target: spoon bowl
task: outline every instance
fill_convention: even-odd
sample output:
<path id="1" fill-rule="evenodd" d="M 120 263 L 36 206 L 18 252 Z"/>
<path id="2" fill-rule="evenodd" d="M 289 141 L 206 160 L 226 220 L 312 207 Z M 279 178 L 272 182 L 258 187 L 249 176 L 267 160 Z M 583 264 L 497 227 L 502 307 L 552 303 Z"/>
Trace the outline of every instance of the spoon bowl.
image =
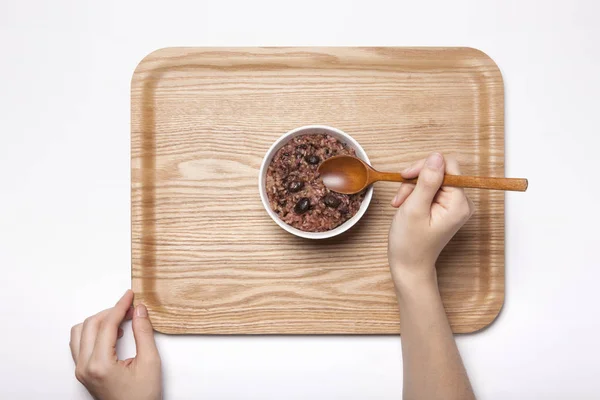
<path id="1" fill-rule="evenodd" d="M 418 179 L 406 179 L 399 173 L 381 172 L 374 169 L 367 163 L 355 157 L 349 156 L 335 156 L 326 160 L 319 166 L 318 170 L 325 186 L 333 191 L 344 194 L 352 194 L 360 192 L 375 182 L 380 181 L 389 181 L 411 183 L 416 183 Z M 458 175 L 451 175 L 445 174 L 442 186 L 514 191 L 526 191 L 528 186 L 528 179 L 514 178 L 481 177 Z"/>
<path id="2" fill-rule="evenodd" d="M 326 160 L 319 166 L 318 170 L 325 186 L 329 189 L 336 192 L 344 194 L 352 194 L 360 192 L 369 185 L 369 178 L 371 167 L 363 161 L 355 157 L 349 156 L 335 156 Z"/>

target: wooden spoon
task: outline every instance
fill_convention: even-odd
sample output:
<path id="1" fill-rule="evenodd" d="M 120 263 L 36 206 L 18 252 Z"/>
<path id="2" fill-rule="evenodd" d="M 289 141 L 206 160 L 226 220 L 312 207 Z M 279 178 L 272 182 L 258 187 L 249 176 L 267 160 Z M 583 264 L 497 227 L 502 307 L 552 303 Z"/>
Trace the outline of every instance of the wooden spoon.
<path id="1" fill-rule="evenodd" d="M 360 192 L 368 186 L 377 181 L 388 181 L 412 183 L 416 183 L 418 179 L 404 179 L 400 173 L 380 172 L 374 169 L 370 165 L 355 157 L 349 156 L 335 156 L 326 160 L 319 166 L 318 170 L 326 187 L 333 191 L 344 194 L 352 194 Z M 509 178 L 481 177 L 445 174 L 442 185 L 458 187 L 515 191 L 526 191 L 528 184 L 527 179 Z"/>

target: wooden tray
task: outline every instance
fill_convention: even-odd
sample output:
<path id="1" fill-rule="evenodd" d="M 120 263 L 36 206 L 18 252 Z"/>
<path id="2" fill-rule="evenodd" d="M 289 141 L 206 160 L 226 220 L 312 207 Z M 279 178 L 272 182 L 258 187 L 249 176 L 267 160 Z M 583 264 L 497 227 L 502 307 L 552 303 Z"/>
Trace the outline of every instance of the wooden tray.
<path id="1" fill-rule="evenodd" d="M 147 304 L 155 330 L 166 333 L 241 334 L 398 334 L 401 328 L 386 254 L 388 229 L 394 210 L 389 204 L 398 184 L 376 183 L 373 201 L 362 221 L 343 236 L 325 241 L 304 240 L 286 233 L 269 218 L 260 201 L 257 185 L 260 162 L 273 141 L 290 129 L 307 124 L 325 124 L 342 129 L 359 141 L 377 169 L 395 171 L 435 150 L 458 157 L 464 174 L 504 176 L 504 101 L 502 77 L 495 63 L 481 51 L 469 48 L 172 48 L 157 50 L 142 60 L 132 78 L 132 285 L 137 301 Z M 439 285 L 453 332 L 472 332 L 487 326 L 497 316 L 504 299 L 504 192 L 472 191 L 468 193 L 476 205 L 476 213 L 445 249 L 438 262 Z"/>

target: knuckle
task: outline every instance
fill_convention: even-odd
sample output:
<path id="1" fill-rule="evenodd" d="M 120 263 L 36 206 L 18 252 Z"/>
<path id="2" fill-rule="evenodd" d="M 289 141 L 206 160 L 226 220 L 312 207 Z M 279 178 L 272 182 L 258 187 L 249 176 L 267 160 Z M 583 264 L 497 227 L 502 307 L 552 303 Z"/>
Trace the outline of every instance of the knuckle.
<path id="1" fill-rule="evenodd" d="M 400 224 L 402 224 L 402 222 L 406 217 L 403 209 L 400 207 L 395 213 L 393 218 L 393 222 L 390 229 L 393 229 L 395 225 Z"/>
<path id="2" fill-rule="evenodd" d="M 418 209 L 411 203 L 408 203 L 402 206 L 403 214 L 409 219 L 416 219 L 419 215 Z"/>
<path id="3" fill-rule="evenodd" d="M 472 202 L 469 199 L 468 204 L 469 212 L 468 217 L 471 217 L 475 212 L 475 208 Z"/>
<path id="4" fill-rule="evenodd" d="M 402 205 L 400 209 L 402 212 L 403 216 L 407 217 L 411 217 L 414 216 L 415 212 L 414 208 L 410 203 L 406 203 Z"/>
<path id="5" fill-rule="evenodd" d="M 458 213 L 461 219 L 467 219 L 471 216 L 472 212 L 472 210 L 469 202 L 466 197 L 460 202 L 458 209 Z"/>
<path id="6" fill-rule="evenodd" d="M 152 365 L 159 366 L 161 365 L 161 360 L 159 355 L 158 352 L 149 352 L 151 353 L 147 355 L 147 362 Z"/>
<path id="7" fill-rule="evenodd" d="M 104 320 L 100 320 L 96 323 L 99 330 L 100 330 L 106 325 L 106 321 Z"/>
<path id="8" fill-rule="evenodd" d="M 86 375 L 93 379 L 98 380 L 103 379 L 106 375 L 108 371 L 108 370 L 104 364 L 100 362 L 93 360 L 88 364 L 87 368 Z"/>
<path id="9" fill-rule="evenodd" d="M 73 337 L 77 335 L 80 325 L 81 324 L 78 324 L 71 327 L 70 333 L 71 337 Z"/>
<path id="10" fill-rule="evenodd" d="M 85 379 L 85 374 L 81 367 L 79 366 L 78 365 L 75 369 L 75 376 L 78 381 L 82 383 L 84 383 Z"/>
<path id="11" fill-rule="evenodd" d="M 460 166 L 458 161 L 455 157 L 451 156 L 447 156 L 445 157 L 446 163 L 446 170 L 450 170 L 452 174 L 460 174 Z"/>
<path id="12" fill-rule="evenodd" d="M 87 318 L 86 319 L 83 324 L 83 328 L 84 328 L 93 329 L 91 330 L 97 329 L 97 328 L 101 321 L 99 317 L 96 315 L 92 316 Z"/>

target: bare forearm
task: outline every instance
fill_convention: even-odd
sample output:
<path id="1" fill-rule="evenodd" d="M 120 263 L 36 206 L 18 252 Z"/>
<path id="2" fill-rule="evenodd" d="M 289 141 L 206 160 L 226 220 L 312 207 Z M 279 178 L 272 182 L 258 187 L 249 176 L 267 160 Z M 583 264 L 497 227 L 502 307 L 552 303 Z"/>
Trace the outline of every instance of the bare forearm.
<path id="1" fill-rule="evenodd" d="M 398 299 L 402 330 L 402 347 L 404 370 L 404 400 L 423 399 L 474 399 L 474 395 L 449 325 L 441 299 L 435 277 L 431 278 L 401 283 L 397 283 Z"/>
<path id="2" fill-rule="evenodd" d="M 414 164 L 401 174 L 407 179 L 419 178 L 415 186 L 403 183 L 390 205 L 398 208 L 390 228 L 388 250 L 388 258 L 398 297 L 402 334 L 402 348 L 404 364 L 404 398 L 409 400 L 418 399 L 474 399 L 473 393 L 453 337 L 441 300 L 437 284 L 435 263 L 441 252 L 455 234 L 471 216 L 474 210 L 473 204 L 462 189 L 442 186 L 445 174 L 461 175 L 458 163 L 452 159 L 445 160 L 441 154 L 433 153 L 423 160 Z"/>

